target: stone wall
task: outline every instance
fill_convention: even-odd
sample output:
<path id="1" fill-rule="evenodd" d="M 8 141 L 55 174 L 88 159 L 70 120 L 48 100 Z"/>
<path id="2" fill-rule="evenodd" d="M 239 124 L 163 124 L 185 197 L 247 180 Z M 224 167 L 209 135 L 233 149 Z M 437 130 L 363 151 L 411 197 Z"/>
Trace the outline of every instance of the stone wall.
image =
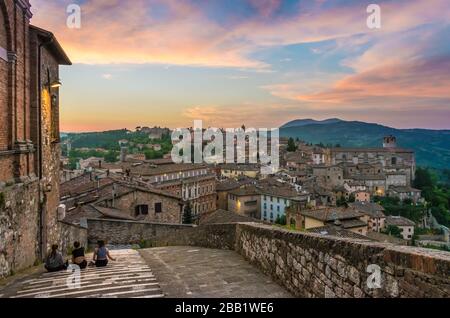
<path id="1" fill-rule="evenodd" d="M 94 244 L 99 240 L 104 240 L 110 244 L 138 244 L 145 241 L 153 246 L 198 246 L 222 249 L 234 249 L 235 237 L 235 224 L 224 224 L 220 226 L 212 225 L 207 225 L 198 227 L 194 225 L 168 224 L 114 220 L 98 219 L 87 219 L 89 244 Z"/>
<path id="2" fill-rule="evenodd" d="M 45 256 L 45 250 L 41 253 L 39 244 L 40 240 L 39 229 L 39 184 L 37 178 L 21 183 L 6 187 L 0 185 L 0 278 L 3 278 L 21 270 L 32 266 L 41 260 L 41 256 Z M 80 241 L 83 246 L 87 246 L 87 229 L 68 224 L 57 222 L 52 229 L 56 234 L 56 239 L 48 242 L 51 244 L 59 244 L 61 252 L 66 253 L 75 241 Z"/>
<path id="3" fill-rule="evenodd" d="M 4 277 L 24 268 L 32 266 L 35 263 L 38 250 L 38 235 L 39 217 L 38 213 L 39 197 L 39 189 L 37 179 L 31 179 L 26 182 L 6 187 L 0 186 L 0 278 Z"/>
<path id="4" fill-rule="evenodd" d="M 386 244 L 322 236 L 318 234 L 293 232 L 277 229 L 262 225 L 239 224 L 237 228 L 236 243 L 236 251 L 242 255 L 250 262 L 298 297 L 450 297 L 450 253 Z M 380 277 L 380 285 L 370 279 Z"/>
<path id="5" fill-rule="evenodd" d="M 225 249 L 233 249 L 258 268 L 296 296 L 303 297 L 450 297 L 450 253 L 361 240 L 326 237 L 319 234 L 294 232 L 254 223 L 224 224 L 215 224 L 196 226 L 145 223 L 94 219 L 88 220 L 89 242 L 94 243 L 99 239 L 104 239 L 113 244 L 124 244 L 137 243 L 141 240 L 149 240 L 153 246 L 181 245 Z"/>
<path id="6" fill-rule="evenodd" d="M 70 253 L 73 248 L 73 243 L 77 241 L 84 247 L 88 247 L 88 237 L 87 228 L 86 228 L 68 223 L 62 222 L 58 222 L 59 228 L 60 236 L 59 245 L 60 250 L 64 254 L 70 255 Z"/>

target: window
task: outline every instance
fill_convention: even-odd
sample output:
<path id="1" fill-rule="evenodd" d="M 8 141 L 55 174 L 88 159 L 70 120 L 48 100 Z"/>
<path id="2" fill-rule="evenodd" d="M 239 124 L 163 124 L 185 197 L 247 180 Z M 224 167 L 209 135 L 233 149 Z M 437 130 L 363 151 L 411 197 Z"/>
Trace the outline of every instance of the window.
<path id="1" fill-rule="evenodd" d="M 135 208 L 135 216 L 144 215 L 148 215 L 149 208 L 148 205 L 137 205 Z"/>
<path id="2" fill-rule="evenodd" d="M 156 203 L 155 204 L 155 213 L 162 213 L 162 203 L 160 202 Z"/>

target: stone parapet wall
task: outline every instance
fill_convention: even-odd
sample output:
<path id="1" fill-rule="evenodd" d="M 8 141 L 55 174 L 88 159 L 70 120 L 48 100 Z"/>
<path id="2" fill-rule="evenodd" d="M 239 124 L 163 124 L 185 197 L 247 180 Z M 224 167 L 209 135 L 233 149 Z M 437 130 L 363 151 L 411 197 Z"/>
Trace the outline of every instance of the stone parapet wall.
<path id="1" fill-rule="evenodd" d="M 99 240 L 104 240 L 109 244 L 138 244 L 142 242 L 149 243 L 154 247 L 159 246 L 198 246 L 222 249 L 234 249 L 235 237 L 235 224 L 224 224 L 220 226 L 211 225 L 198 227 L 194 225 L 169 224 L 127 221 L 100 219 L 87 219 L 89 244 L 94 244 Z"/>
<path id="2" fill-rule="evenodd" d="M 303 297 L 450 297 L 450 253 L 395 245 L 322 236 L 318 234 L 292 232 L 261 225 L 238 224 L 237 228 L 236 245 L 236 251 L 242 255 L 251 263 L 260 269 L 297 296 Z M 380 278 L 379 284 L 372 279 Z"/>
<path id="3" fill-rule="evenodd" d="M 370 241 L 338 238 L 309 233 L 294 232 L 254 223 L 224 224 L 215 224 L 200 226 L 175 225 L 96 219 L 88 221 L 89 241 L 94 243 L 99 239 L 104 239 L 113 244 L 126 244 L 137 243 L 141 240 L 149 240 L 152 246 L 184 245 L 223 249 L 233 249 L 258 268 L 296 296 L 302 297 L 450 297 L 450 253 L 404 246 L 398 246 L 387 243 L 375 243 Z"/>

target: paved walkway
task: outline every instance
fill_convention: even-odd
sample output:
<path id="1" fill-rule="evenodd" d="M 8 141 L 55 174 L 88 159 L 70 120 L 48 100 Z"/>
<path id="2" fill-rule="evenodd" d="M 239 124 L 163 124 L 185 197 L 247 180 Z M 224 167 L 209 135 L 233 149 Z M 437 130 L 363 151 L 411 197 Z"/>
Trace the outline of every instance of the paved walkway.
<path id="1" fill-rule="evenodd" d="M 158 298 L 164 296 L 158 283 L 150 268 L 145 262 L 136 250 L 128 249 L 110 251 L 112 256 L 118 260 L 115 262 L 110 262 L 106 268 L 100 268 L 90 267 L 81 271 L 80 284 L 79 288 L 67 284 L 67 280 L 73 274 L 64 271 L 55 273 L 40 273 L 16 282 L 10 286 L 6 287 L 0 291 L 0 297 L 23 298 L 89 298 L 93 297 L 118 298 Z M 88 255 L 88 260 L 92 259 L 92 255 Z"/>
<path id="2" fill-rule="evenodd" d="M 233 298 L 270 298 L 293 297 L 285 289 L 279 286 L 255 267 L 251 265 L 241 256 L 234 251 L 209 249 L 193 247 L 164 247 L 139 250 L 141 254 L 155 274 L 165 295 L 172 298 L 194 298 L 203 297 L 220 298 L 224 297 Z"/>

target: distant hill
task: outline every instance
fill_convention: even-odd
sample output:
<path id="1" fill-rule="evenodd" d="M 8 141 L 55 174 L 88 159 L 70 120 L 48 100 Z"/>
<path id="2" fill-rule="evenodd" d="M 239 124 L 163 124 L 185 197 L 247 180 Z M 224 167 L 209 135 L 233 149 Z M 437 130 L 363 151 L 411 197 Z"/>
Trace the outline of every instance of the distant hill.
<path id="1" fill-rule="evenodd" d="M 63 139 L 68 138 L 70 139 L 73 148 L 101 148 L 118 150 L 120 148 L 118 142 L 119 140 L 129 138 L 130 131 L 124 129 L 119 130 L 107 131 L 101 132 L 79 133 L 69 133 L 62 137 Z"/>
<path id="2" fill-rule="evenodd" d="M 344 121 L 337 119 L 332 119 L 318 122 L 308 119 L 306 120 L 298 120 L 290 122 L 280 128 L 280 136 L 298 138 L 307 142 L 315 144 L 321 143 L 334 145 L 338 144 L 344 147 L 382 147 L 382 138 L 387 135 L 393 135 L 397 137 L 397 141 L 398 147 L 413 149 L 416 153 L 416 160 L 418 165 L 440 169 L 448 169 L 450 166 L 450 130 L 405 129 L 397 129 L 377 124 L 354 121 Z"/>
<path id="3" fill-rule="evenodd" d="M 342 122 L 342 120 L 335 118 L 331 118 L 333 119 L 328 119 L 320 121 L 312 119 L 301 119 L 292 121 L 287 123 L 280 128 L 298 127 L 314 124 L 320 125 L 324 124 L 328 124 Z"/>

